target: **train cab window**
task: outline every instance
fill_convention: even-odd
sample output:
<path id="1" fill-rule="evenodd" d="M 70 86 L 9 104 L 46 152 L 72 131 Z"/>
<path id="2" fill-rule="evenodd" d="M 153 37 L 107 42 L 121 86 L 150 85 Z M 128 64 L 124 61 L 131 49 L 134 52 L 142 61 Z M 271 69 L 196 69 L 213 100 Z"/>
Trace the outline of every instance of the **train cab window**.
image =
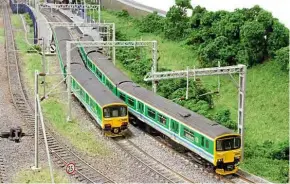
<path id="1" fill-rule="evenodd" d="M 116 106 L 113 106 L 105 107 L 103 111 L 104 117 L 106 118 L 119 117 L 123 117 L 127 115 L 127 108 L 125 106 L 121 106 L 120 105 Z"/>
<path id="2" fill-rule="evenodd" d="M 185 128 L 184 129 L 184 137 L 190 140 L 194 141 L 194 136 L 195 138 L 194 132 L 191 131 Z"/>
<path id="3" fill-rule="evenodd" d="M 205 143 L 206 146 L 204 147 L 209 148 L 209 141 L 207 139 Z"/>
<path id="4" fill-rule="evenodd" d="M 153 119 L 157 118 L 156 117 L 156 112 L 150 108 L 148 108 L 148 116 Z"/>
<path id="5" fill-rule="evenodd" d="M 128 104 L 132 107 L 136 106 L 135 105 L 135 100 L 132 98 L 128 97 Z"/>
<path id="6" fill-rule="evenodd" d="M 120 99 L 123 99 L 121 100 L 126 101 L 126 96 L 122 93 L 120 93 Z"/>
<path id="7" fill-rule="evenodd" d="M 167 118 L 164 116 L 160 114 L 158 114 L 158 122 L 162 123 L 162 124 L 166 125 Z"/>
<path id="8" fill-rule="evenodd" d="M 227 138 L 222 138 L 216 141 L 216 150 L 219 151 L 225 151 L 232 150 L 240 148 L 241 144 L 241 142 L 240 137 L 225 137 Z"/>
<path id="9" fill-rule="evenodd" d="M 222 141 L 220 141 L 218 140 L 216 144 L 216 150 L 218 151 L 222 151 L 223 150 L 222 145 Z"/>

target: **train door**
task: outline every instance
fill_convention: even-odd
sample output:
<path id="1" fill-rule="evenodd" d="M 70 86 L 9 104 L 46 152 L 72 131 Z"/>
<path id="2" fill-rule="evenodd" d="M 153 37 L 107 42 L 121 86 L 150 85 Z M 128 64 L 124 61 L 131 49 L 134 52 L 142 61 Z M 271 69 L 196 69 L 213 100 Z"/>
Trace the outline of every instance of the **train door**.
<path id="1" fill-rule="evenodd" d="M 144 104 L 142 102 L 138 101 L 137 111 L 142 114 L 144 114 Z"/>
<path id="2" fill-rule="evenodd" d="M 170 130 L 177 134 L 179 134 L 179 123 L 174 120 L 171 119 L 170 124 Z"/>

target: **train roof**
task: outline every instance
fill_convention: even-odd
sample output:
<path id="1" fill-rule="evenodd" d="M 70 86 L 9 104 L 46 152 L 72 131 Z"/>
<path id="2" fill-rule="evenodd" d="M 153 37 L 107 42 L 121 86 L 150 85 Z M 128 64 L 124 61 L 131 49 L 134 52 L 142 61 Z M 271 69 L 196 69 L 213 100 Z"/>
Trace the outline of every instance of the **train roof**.
<path id="1" fill-rule="evenodd" d="M 126 75 L 116 68 L 110 60 L 104 58 L 105 56 L 100 53 L 96 52 L 92 52 L 89 56 L 105 74 L 105 75 L 109 76 L 110 80 L 116 84 L 120 84 L 117 87 L 127 92 L 133 96 L 142 100 L 148 104 L 162 111 L 164 115 L 169 115 L 181 122 L 203 133 L 212 138 L 226 134 L 234 133 L 233 131 L 205 117 L 183 107 L 142 87 L 137 84 L 133 83 Z M 91 48 L 86 48 L 87 51 L 94 50 Z M 120 83 L 124 81 L 131 81 L 131 82 Z"/>
<path id="2" fill-rule="evenodd" d="M 72 75 L 83 88 L 90 94 L 93 99 L 95 99 L 98 104 L 102 106 L 115 103 L 120 103 L 125 105 L 123 101 L 118 98 L 97 79 L 92 72 L 88 71 L 85 67 L 81 67 L 83 66 L 77 64 L 73 64 L 71 68 Z"/>
<path id="3" fill-rule="evenodd" d="M 81 58 L 79 52 L 78 54 L 77 48 L 76 48 L 71 51 L 71 71 L 72 75 L 76 80 L 96 101 L 98 103 L 102 106 L 114 103 L 121 103 L 125 105 L 124 102 L 111 93 L 111 91 L 104 86 L 99 81 L 94 75 L 93 73 L 88 70 L 87 69 L 84 65 Z M 66 41 L 71 39 L 69 32 L 66 27 L 56 27 L 55 30 L 56 35 L 59 42 L 59 45 L 60 53 L 62 57 L 64 64 L 65 67 L 66 63 Z"/>

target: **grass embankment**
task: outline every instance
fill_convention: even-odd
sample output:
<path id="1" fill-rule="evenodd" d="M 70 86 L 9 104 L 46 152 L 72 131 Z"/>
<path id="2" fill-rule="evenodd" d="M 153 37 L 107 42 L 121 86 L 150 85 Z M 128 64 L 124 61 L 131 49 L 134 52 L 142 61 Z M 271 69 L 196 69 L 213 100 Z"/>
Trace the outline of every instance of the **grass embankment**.
<path id="1" fill-rule="evenodd" d="M 246 157 L 244 162 L 242 168 L 273 181 L 280 182 L 285 179 L 285 171 L 288 170 L 288 161 L 284 160 L 273 160 L 263 155 L 263 151 L 268 148 L 260 149 L 256 146 L 262 147 L 267 143 L 271 142 L 276 145 L 288 140 L 288 132 L 289 128 L 287 119 L 288 115 L 288 95 L 287 91 L 288 81 L 288 74 L 281 72 L 279 64 L 272 61 L 268 61 L 260 65 L 255 66 L 249 69 L 247 73 L 245 119 L 246 127 L 246 144 L 248 145 L 246 149 Z M 197 57 L 197 52 L 193 49 L 179 42 L 169 41 L 164 39 L 159 35 L 140 32 L 137 24 L 132 21 L 128 21 L 127 17 L 119 17 L 109 11 L 102 11 L 102 19 L 106 22 L 114 22 L 118 31 L 132 40 L 157 40 L 160 59 L 157 67 L 175 70 L 184 69 L 188 66 L 192 68 L 198 66 Z M 238 103 L 237 88 L 227 75 L 221 78 L 221 88 L 220 95 L 214 97 L 214 101 L 215 107 L 213 111 L 225 107 L 230 109 L 231 113 L 232 119 L 237 121 L 237 109 Z M 217 86 L 217 77 L 208 77 L 203 79 L 205 87 L 212 88 Z M 133 78 L 132 73 L 119 63 L 118 67 Z M 250 153 L 252 155 L 247 157 Z"/>
<path id="2" fill-rule="evenodd" d="M 23 170 L 17 173 L 17 174 L 13 179 L 13 183 L 50 183 L 51 181 L 50 176 L 50 172 L 48 168 L 43 168 L 39 171 L 34 171 L 30 169 L 26 170 Z M 65 174 L 63 173 L 54 171 L 54 182 L 57 183 L 69 183 L 69 181 Z"/>
<path id="3" fill-rule="evenodd" d="M 93 133 L 88 130 L 81 125 L 82 122 L 75 119 L 71 123 L 66 122 L 66 98 L 60 95 L 52 95 L 42 103 L 43 112 L 46 120 L 48 120 L 59 133 L 60 134 L 70 141 L 70 143 L 80 150 L 92 156 L 101 155 L 107 155 L 109 151 L 105 147 L 102 143 L 97 140 Z M 33 94 L 34 88 L 34 74 L 35 70 L 41 71 L 42 66 L 41 61 L 41 55 L 35 54 L 27 54 L 26 52 L 29 47 L 25 41 L 23 32 L 16 32 L 15 38 L 17 46 L 21 51 L 21 59 L 23 64 L 23 68 L 25 80 L 30 90 L 31 94 Z M 50 72 L 55 73 L 60 71 L 58 61 L 55 57 L 53 58 L 47 58 L 48 62 L 50 62 Z M 61 76 L 57 77 L 53 76 L 54 77 L 47 77 L 46 82 L 47 90 L 50 90 L 52 86 L 59 82 L 61 80 Z M 13 14 L 14 24 L 18 25 L 21 20 L 19 16 Z M 42 94 L 42 87 L 40 83 L 40 90 L 40 94 Z M 57 89 L 56 92 L 62 91 L 65 89 Z"/>

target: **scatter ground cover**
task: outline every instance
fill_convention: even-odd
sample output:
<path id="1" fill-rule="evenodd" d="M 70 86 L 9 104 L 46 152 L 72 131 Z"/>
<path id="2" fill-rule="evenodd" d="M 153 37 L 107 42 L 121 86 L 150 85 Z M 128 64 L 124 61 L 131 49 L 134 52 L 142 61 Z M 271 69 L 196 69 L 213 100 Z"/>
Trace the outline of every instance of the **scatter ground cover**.
<path id="1" fill-rule="evenodd" d="M 22 170 L 19 172 L 17 174 L 13 179 L 13 182 L 16 183 L 51 183 L 50 172 L 48 168 L 42 168 L 42 169 L 38 171 L 34 171 L 31 169 Z M 60 172 L 61 171 L 56 170 L 55 172 L 54 170 L 54 179 L 55 183 L 69 183 L 69 180 L 65 174 Z"/>
<path id="2" fill-rule="evenodd" d="M 49 98 L 42 102 L 42 106 L 45 119 L 49 121 L 58 133 L 66 138 L 74 146 L 80 150 L 92 156 L 101 155 L 107 155 L 109 151 L 106 148 L 101 142 L 96 139 L 93 133 L 86 129 L 81 125 L 82 122 L 75 119 L 69 123 L 66 120 L 66 116 L 67 108 L 65 95 L 51 95 Z M 42 64 L 41 55 L 32 53 L 33 54 L 27 54 L 26 52 L 30 47 L 26 42 L 24 38 L 25 35 L 24 32 L 16 32 L 15 37 L 16 42 L 17 46 L 20 51 L 20 57 L 22 62 L 25 80 L 30 90 L 30 94 L 34 94 L 34 74 L 35 70 L 42 71 Z M 54 57 L 47 57 L 47 60 L 50 64 L 50 72 L 55 73 L 60 71 L 59 66 L 58 60 Z M 50 90 L 52 86 L 58 83 L 61 79 L 61 77 L 47 77 L 46 82 L 47 90 Z M 14 24 L 18 25 L 21 20 L 19 16 L 13 14 L 12 19 L 14 20 Z M 56 92 L 64 91 L 65 87 L 60 89 L 56 89 L 55 93 Z M 42 84 L 39 84 L 39 90 L 42 95 Z M 33 36 L 33 33 L 29 33 L 30 36 Z M 40 79 L 41 82 L 41 76 Z"/>
<path id="3" fill-rule="evenodd" d="M 251 67 L 247 72 L 246 110 L 245 115 L 246 131 L 246 139 L 245 160 L 241 167 L 246 170 L 270 180 L 278 182 L 283 182 L 287 176 L 288 170 L 288 160 L 278 160 L 274 159 L 269 156 L 270 152 L 274 150 L 282 144 L 288 141 L 288 133 L 289 127 L 287 119 L 288 115 L 288 94 L 287 90 L 288 84 L 288 74 L 281 72 L 279 64 L 273 60 L 267 60 L 262 64 Z M 188 46 L 185 46 L 182 42 L 168 41 L 158 34 L 146 33 L 141 33 L 139 27 L 131 18 L 129 21 L 127 17 L 121 17 L 108 10 L 102 11 L 102 19 L 106 22 L 114 22 L 116 25 L 116 30 L 131 40 L 157 40 L 160 59 L 158 65 L 160 67 L 173 70 L 184 69 L 188 66 L 192 68 L 200 66 L 197 61 L 197 52 Z M 230 109 L 232 119 L 237 121 L 237 108 L 238 102 L 237 89 L 228 76 L 221 76 L 221 89 L 220 94 L 214 97 L 214 106 L 213 112 L 223 108 Z M 213 90 L 217 87 L 217 77 L 206 77 L 201 79 L 206 87 Z M 136 77 L 119 62 L 117 66 L 132 78 Z M 239 77 L 234 76 L 237 82 Z"/>

